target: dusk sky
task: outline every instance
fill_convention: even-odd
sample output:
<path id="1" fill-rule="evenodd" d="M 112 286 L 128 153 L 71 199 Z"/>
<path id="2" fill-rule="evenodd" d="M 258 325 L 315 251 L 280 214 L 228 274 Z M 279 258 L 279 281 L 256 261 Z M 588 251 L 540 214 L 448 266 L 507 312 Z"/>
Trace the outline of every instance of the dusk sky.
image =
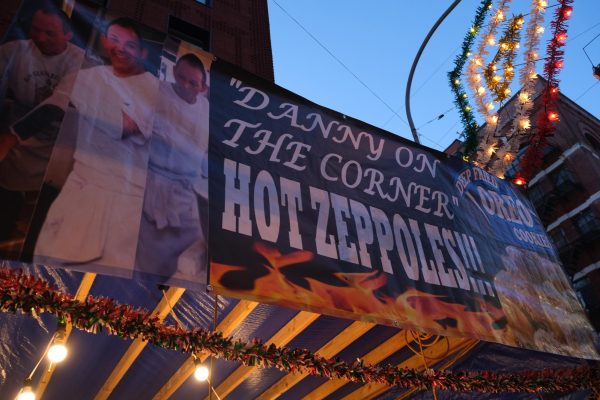
<path id="1" fill-rule="evenodd" d="M 404 137 L 412 139 L 405 112 L 405 89 L 411 65 L 421 43 L 433 25 L 452 1 L 427 0 L 421 1 L 378 0 L 373 2 L 330 0 L 268 0 L 276 83 L 312 101 Z M 454 59 L 459 52 L 465 35 L 471 24 L 480 1 L 463 0 L 446 19 L 433 36 L 426 48 L 417 67 L 412 85 L 411 107 L 414 121 L 424 145 L 441 150 L 457 138 L 462 129 L 458 113 L 454 106 L 446 73 L 454 68 Z M 561 92 L 597 117 L 600 117 L 600 81 L 592 76 L 592 64 L 581 49 L 600 33 L 600 14 L 597 0 L 578 0 L 573 3 L 573 14 L 568 23 L 568 40 L 565 49 L 564 67 L 559 74 Z M 550 22 L 554 17 L 557 1 L 548 0 L 548 7 L 545 13 L 545 30 L 540 43 L 540 57 L 545 57 L 547 42 L 551 36 Z M 511 3 L 508 17 L 521 13 L 529 14 L 530 0 L 516 0 Z M 600 36 L 585 48 L 593 63 L 600 64 Z M 514 94 L 518 89 L 518 65 L 517 72 L 511 88 Z M 537 63 L 537 72 L 543 74 L 543 60 Z M 524 62 L 520 53 L 515 61 L 515 65 Z M 497 52 L 496 48 L 488 48 L 491 54 Z M 483 118 L 477 114 L 478 121 L 483 122 Z M 507 24 L 498 31 L 497 37 Z M 442 113 L 444 118 L 435 119 Z M 480 42 L 477 37 L 474 47 Z M 523 47 L 524 31 L 521 36 Z"/>

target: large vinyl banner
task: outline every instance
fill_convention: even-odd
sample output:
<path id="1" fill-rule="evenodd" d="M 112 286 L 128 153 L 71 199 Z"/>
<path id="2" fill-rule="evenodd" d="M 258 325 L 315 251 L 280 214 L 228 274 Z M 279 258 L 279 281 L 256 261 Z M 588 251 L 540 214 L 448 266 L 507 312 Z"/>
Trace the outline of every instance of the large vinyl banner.
<path id="1" fill-rule="evenodd" d="M 315 104 L 217 61 L 211 73 L 210 170 L 210 284 L 223 293 L 317 312 L 441 334 L 463 335 L 506 344 L 594 359 L 593 332 L 558 262 L 556 254 L 530 203 L 510 184 L 460 160 L 407 141 Z"/>
<path id="2" fill-rule="evenodd" d="M 51 266 L 142 279 L 169 285 L 205 289 L 208 281 L 220 293 L 321 313 L 445 335 L 459 335 L 584 358 L 597 358 L 593 343 L 594 334 L 532 206 L 516 188 L 478 168 L 317 105 L 213 57 L 188 42 L 163 34 L 84 2 L 26 0 L 0 48 L 0 258 L 41 263 Z"/>

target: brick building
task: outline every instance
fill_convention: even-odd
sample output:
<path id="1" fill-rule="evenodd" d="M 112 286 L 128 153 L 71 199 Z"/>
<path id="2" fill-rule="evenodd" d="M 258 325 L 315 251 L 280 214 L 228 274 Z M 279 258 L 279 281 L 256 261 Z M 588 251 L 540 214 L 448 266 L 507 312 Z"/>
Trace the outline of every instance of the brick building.
<path id="1" fill-rule="evenodd" d="M 61 3 L 74 3 L 73 15 L 76 23 L 76 14 L 83 4 L 94 6 L 105 6 L 108 13 L 132 18 L 158 31 L 170 33 L 200 45 L 220 58 L 237 65 L 267 80 L 274 81 L 267 0 L 95 0 L 78 1 L 66 0 Z M 0 7 L 0 37 L 5 34 L 22 1 L 18 0 L 2 0 Z"/>
<path id="2" fill-rule="evenodd" d="M 570 278 L 596 330 L 600 330 L 600 121 L 562 93 L 558 100 L 558 111 L 560 118 L 554 133 L 549 139 L 549 144 L 543 152 L 543 165 L 540 171 L 536 171 L 524 188 L 558 251 L 566 272 Z M 497 129 L 497 137 L 510 128 L 514 114 L 514 105 L 518 98 L 518 93 L 499 110 L 500 121 L 504 121 Z M 517 166 L 527 146 L 527 140 L 524 139 L 517 159 L 506 172 L 507 179 L 513 178 L 518 171 Z M 454 142 L 445 151 L 450 154 L 460 153 L 460 143 Z M 536 85 L 536 98 L 546 84 L 541 78 Z M 535 102 L 533 116 L 540 106 L 539 96 Z"/>

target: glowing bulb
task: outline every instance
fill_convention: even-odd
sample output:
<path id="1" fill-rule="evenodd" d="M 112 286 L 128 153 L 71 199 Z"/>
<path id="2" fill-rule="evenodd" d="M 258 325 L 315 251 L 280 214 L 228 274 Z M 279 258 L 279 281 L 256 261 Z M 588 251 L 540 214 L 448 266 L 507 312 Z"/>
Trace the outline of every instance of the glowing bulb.
<path id="1" fill-rule="evenodd" d="M 494 108 L 494 104 L 491 102 L 489 102 L 485 104 L 486 109 L 489 111 L 493 110 Z"/>
<path id="2" fill-rule="evenodd" d="M 514 68 L 511 66 L 509 66 L 505 68 L 505 71 L 510 72 L 512 72 Z"/>
<path id="3" fill-rule="evenodd" d="M 16 400 L 35 400 L 36 398 L 35 394 L 32 389 L 31 384 L 31 379 L 27 378 L 29 379 L 26 379 L 22 388 L 16 398 Z"/>
<path id="4" fill-rule="evenodd" d="M 558 61 L 555 63 L 555 67 L 558 68 L 562 68 L 564 64 L 563 63 L 562 61 Z"/>
<path id="5" fill-rule="evenodd" d="M 467 94 L 465 93 L 463 93 L 462 96 L 463 98 L 467 98 Z"/>
<path id="6" fill-rule="evenodd" d="M 535 71 L 533 72 L 529 75 L 530 79 L 534 79 L 537 78 L 537 74 Z"/>
<path id="7" fill-rule="evenodd" d="M 487 150 L 488 154 L 491 155 L 496 151 L 496 148 L 494 146 L 490 146 Z"/>
<path id="8" fill-rule="evenodd" d="M 567 35 L 563 32 L 564 33 L 560 33 L 556 36 L 556 40 L 560 43 L 562 43 L 566 42 L 567 38 Z"/>
<path id="9" fill-rule="evenodd" d="M 522 177 L 518 177 L 513 180 L 513 183 L 519 186 L 525 185 L 526 183 L 525 179 L 521 178 Z"/>
<path id="10" fill-rule="evenodd" d="M 501 79 L 502 78 L 498 75 L 494 75 L 493 78 L 494 81 L 499 82 Z"/>
<path id="11" fill-rule="evenodd" d="M 509 95 L 511 94 L 511 90 L 510 88 L 506 88 L 504 91 L 504 95 L 508 96 Z"/>
<path id="12" fill-rule="evenodd" d="M 467 52 L 466 55 L 467 57 L 471 56 L 472 53 L 471 52 Z"/>
<path id="13" fill-rule="evenodd" d="M 194 374 L 195 379 L 201 382 L 203 382 L 207 380 L 209 376 L 209 371 L 207 367 L 203 365 L 197 365 Z"/>
<path id="14" fill-rule="evenodd" d="M 59 324 L 57 330 L 53 338 L 51 347 L 48 349 L 47 356 L 50 361 L 54 363 L 59 363 L 63 361 L 66 357 L 68 353 L 66 346 L 66 328 L 64 324 Z"/>
<path id="15" fill-rule="evenodd" d="M 492 46 L 496 44 L 496 43 L 495 39 L 493 35 L 490 35 L 487 40 L 487 43 Z"/>
<path id="16" fill-rule="evenodd" d="M 557 94 L 559 91 L 560 90 L 556 87 L 554 87 L 550 89 L 551 94 Z"/>
<path id="17" fill-rule="evenodd" d="M 460 84 L 460 80 L 459 79 L 455 79 L 454 82 L 455 85 L 459 85 Z"/>
<path id="18" fill-rule="evenodd" d="M 504 19 L 504 15 L 502 11 L 499 10 L 496 15 L 496 20 L 498 21 L 502 21 Z"/>
<path id="19" fill-rule="evenodd" d="M 467 106 L 463 109 L 468 112 L 471 111 L 471 107 Z"/>
<path id="20" fill-rule="evenodd" d="M 524 23 L 524 19 L 522 18 L 520 18 L 516 21 L 518 25 L 522 25 Z"/>
<path id="21" fill-rule="evenodd" d="M 530 120 L 526 117 L 519 119 L 519 127 L 524 130 L 526 130 L 530 128 L 531 127 Z"/>
<path id="22" fill-rule="evenodd" d="M 519 100 L 521 103 L 525 103 L 529 101 L 529 96 L 528 92 L 524 91 L 523 91 L 519 93 Z"/>
<path id="23" fill-rule="evenodd" d="M 68 351 L 66 347 L 63 343 L 54 343 L 48 350 L 47 356 L 50 361 L 54 363 L 59 363 L 63 361 L 66 357 L 68 353 Z"/>
<path id="24" fill-rule="evenodd" d="M 571 6 L 564 6 L 563 9 L 563 17 L 566 19 L 570 18 L 573 10 Z"/>
<path id="25" fill-rule="evenodd" d="M 477 89 L 477 93 L 479 96 L 483 96 L 485 93 L 485 88 L 483 86 L 479 86 Z"/>
<path id="26" fill-rule="evenodd" d="M 548 4 L 546 0 L 540 0 L 538 4 L 539 4 L 539 6 L 543 8 L 547 7 Z"/>
<path id="27" fill-rule="evenodd" d="M 517 49 L 521 48 L 520 47 L 520 43 L 515 43 L 514 47 Z"/>
<path id="28" fill-rule="evenodd" d="M 535 31 L 537 34 L 541 34 L 544 33 L 545 29 L 543 26 L 537 26 Z"/>
<path id="29" fill-rule="evenodd" d="M 547 116 L 550 121 L 558 121 L 559 119 L 558 113 L 553 111 L 550 111 Z"/>
<path id="30" fill-rule="evenodd" d="M 501 43 L 500 47 L 504 50 L 507 50 L 509 47 L 510 46 L 506 43 Z"/>
<path id="31" fill-rule="evenodd" d="M 471 33 L 476 33 L 476 28 L 475 27 L 471 27 L 470 30 Z"/>
<path id="32" fill-rule="evenodd" d="M 490 116 L 487 120 L 488 123 L 492 125 L 496 125 L 498 121 L 498 116 L 496 115 L 492 115 L 494 116 Z"/>
<path id="33" fill-rule="evenodd" d="M 481 80 L 481 76 L 480 74 L 476 74 L 475 76 L 474 74 L 473 80 L 476 82 L 480 82 Z"/>

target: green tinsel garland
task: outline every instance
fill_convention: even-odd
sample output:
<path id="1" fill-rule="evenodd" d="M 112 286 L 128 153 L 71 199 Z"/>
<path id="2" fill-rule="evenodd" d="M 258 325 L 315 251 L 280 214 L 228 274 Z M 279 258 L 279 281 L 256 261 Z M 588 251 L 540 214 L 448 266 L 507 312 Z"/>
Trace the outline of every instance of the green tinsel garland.
<path id="1" fill-rule="evenodd" d="M 468 96 L 460 80 L 463 68 L 470 55 L 470 51 L 476 36 L 482 26 L 487 14 L 491 8 L 492 0 L 483 0 L 481 4 L 477 9 L 472 26 L 466 34 L 462 45 L 461 52 L 455 59 L 455 67 L 452 71 L 448 72 L 448 76 L 451 88 L 454 95 L 454 102 L 460 113 L 460 117 L 464 128 L 462 135 L 464 139 L 464 152 L 467 157 L 476 150 L 478 142 L 477 133 L 479 126 L 476 121 L 470 105 L 468 101 Z"/>
<path id="2" fill-rule="evenodd" d="M 56 315 L 59 319 L 71 322 L 75 328 L 96 333 L 104 328 L 110 334 L 130 339 L 142 339 L 162 347 L 194 354 L 206 352 L 218 357 L 252 366 L 274 367 L 288 372 L 299 371 L 332 379 L 344 379 L 349 381 L 367 383 L 381 383 L 402 388 L 436 389 L 466 392 L 472 391 L 492 393 L 517 392 L 546 392 L 559 393 L 592 388 L 596 391 L 600 386 L 600 367 L 584 367 L 556 370 L 531 371 L 514 373 L 478 372 L 458 372 L 429 370 L 422 372 L 412 369 L 400 369 L 391 365 L 380 366 L 366 365 L 360 360 L 349 363 L 336 359 L 327 359 L 316 355 L 305 349 L 293 349 L 264 344 L 258 340 L 248 343 L 223 337 L 222 333 L 196 328 L 188 331 L 173 325 L 164 325 L 151 312 L 126 305 L 121 305 L 108 298 L 95 298 L 91 296 L 84 302 L 76 300 L 70 295 L 56 290 L 48 282 L 13 269 L 3 268 L 0 272 L 0 310 L 14 312 L 20 311 L 29 314 L 47 312 Z"/>

